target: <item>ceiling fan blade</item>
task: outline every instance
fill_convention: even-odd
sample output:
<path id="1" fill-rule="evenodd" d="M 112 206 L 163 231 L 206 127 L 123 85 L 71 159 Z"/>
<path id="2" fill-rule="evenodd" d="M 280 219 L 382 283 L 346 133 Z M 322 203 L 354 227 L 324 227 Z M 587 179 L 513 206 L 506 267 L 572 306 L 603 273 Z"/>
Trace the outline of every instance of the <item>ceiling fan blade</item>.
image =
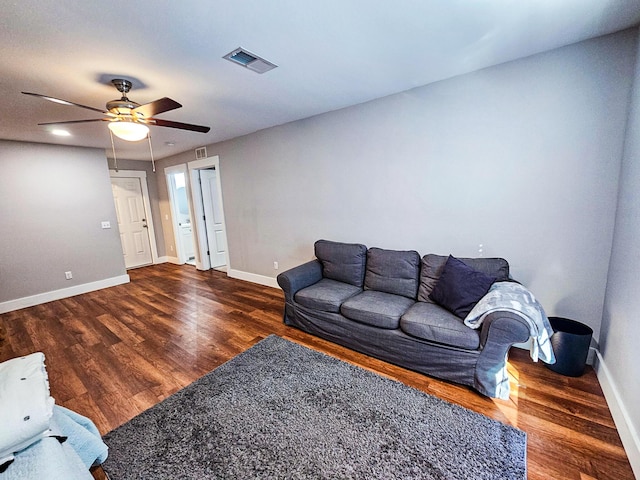
<path id="1" fill-rule="evenodd" d="M 147 118 L 146 123 L 158 126 L 175 128 L 180 129 L 194 131 L 202 133 L 206 133 L 210 131 L 210 127 L 183 123 L 167 120 L 152 118 Z"/>
<path id="2" fill-rule="evenodd" d="M 106 115 L 114 115 L 110 113 L 110 112 L 96 108 L 80 104 L 66 100 L 60 99 L 53 97 L 45 95 L 35 93 L 27 92 L 21 92 L 24 94 L 42 98 L 52 102 L 57 103 L 64 105 L 75 106 L 105 114 Z"/>
<path id="3" fill-rule="evenodd" d="M 91 119 L 81 120 L 67 121 L 49 122 L 43 123 L 39 123 L 37 124 L 43 126 L 46 125 L 56 125 L 69 124 L 86 123 L 91 122 L 106 121 L 110 121 L 110 119 L 102 118 L 104 119 Z"/>
<path id="4" fill-rule="evenodd" d="M 181 104 L 167 97 L 165 97 L 149 103 L 141 105 L 132 110 L 133 112 L 141 114 L 146 118 L 149 118 L 155 115 L 183 107 Z"/>

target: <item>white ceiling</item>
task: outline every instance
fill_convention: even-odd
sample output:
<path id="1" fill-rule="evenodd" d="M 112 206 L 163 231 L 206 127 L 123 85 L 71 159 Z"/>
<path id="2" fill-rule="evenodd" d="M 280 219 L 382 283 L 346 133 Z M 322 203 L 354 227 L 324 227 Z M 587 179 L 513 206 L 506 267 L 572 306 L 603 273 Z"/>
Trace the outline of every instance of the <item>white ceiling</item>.
<path id="1" fill-rule="evenodd" d="M 211 126 L 208 134 L 152 126 L 151 136 L 156 159 L 266 128 L 374 99 L 482 68 L 637 25 L 640 21 L 640 0 L 181 0 L 114 0 L 92 1 L 64 0 L 0 0 L 0 85 L 3 97 L 0 107 L 0 138 L 5 139 L 105 148 L 111 157 L 111 144 L 105 122 L 69 125 L 70 137 L 57 137 L 36 123 L 101 117 L 88 110 L 51 103 L 39 98 L 22 95 L 21 91 L 36 92 L 103 109 L 107 101 L 120 97 L 109 79 L 120 77 L 133 80 L 134 87 L 128 98 L 142 104 L 167 96 L 181 103 L 183 108 L 162 114 L 158 118 Z M 262 75 L 225 61 L 221 57 L 240 46 L 280 66 Z M 117 157 L 149 160 L 147 142 L 128 143 L 116 140 Z"/>

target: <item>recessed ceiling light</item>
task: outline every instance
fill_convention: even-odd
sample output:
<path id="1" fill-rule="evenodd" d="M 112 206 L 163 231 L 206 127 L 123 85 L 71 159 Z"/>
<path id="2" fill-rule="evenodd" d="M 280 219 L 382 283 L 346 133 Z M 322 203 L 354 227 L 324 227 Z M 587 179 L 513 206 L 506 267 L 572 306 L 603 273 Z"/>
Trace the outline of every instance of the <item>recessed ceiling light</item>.
<path id="1" fill-rule="evenodd" d="M 66 130 L 60 129 L 55 129 L 51 131 L 52 134 L 58 136 L 71 136 L 71 133 Z"/>

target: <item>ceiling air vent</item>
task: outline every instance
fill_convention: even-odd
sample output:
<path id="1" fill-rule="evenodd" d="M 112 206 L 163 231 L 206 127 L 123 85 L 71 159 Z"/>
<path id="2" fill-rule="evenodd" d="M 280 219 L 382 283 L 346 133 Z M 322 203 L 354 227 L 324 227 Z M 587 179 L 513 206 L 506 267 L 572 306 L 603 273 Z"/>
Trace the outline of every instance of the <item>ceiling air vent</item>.
<path id="1" fill-rule="evenodd" d="M 207 154 L 206 147 L 198 147 L 200 148 L 196 148 L 195 151 L 196 160 L 206 159 L 207 158 Z"/>
<path id="2" fill-rule="evenodd" d="M 255 55 L 242 48 L 238 48 L 222 57 L 225 59 L 261 74 L 273 69 L 278 66 L 256 55 Z"/>

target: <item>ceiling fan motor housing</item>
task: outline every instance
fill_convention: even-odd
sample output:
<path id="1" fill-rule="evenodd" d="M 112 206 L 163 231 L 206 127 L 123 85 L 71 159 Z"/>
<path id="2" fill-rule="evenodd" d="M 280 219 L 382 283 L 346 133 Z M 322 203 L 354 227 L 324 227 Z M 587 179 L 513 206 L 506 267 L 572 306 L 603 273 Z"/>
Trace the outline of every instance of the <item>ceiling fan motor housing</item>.
<path id="1" fill-rule="evenodd" d="M 115 114 L 126 115 L 130 115 L 132 110 L 141 105 L 130 100 L 126 97 L 122 97 L 124 98 L 114 100 L 107 102 L 106 107 L 108 111 Z"/>
<path id="2" fill-rule="evenodd" d="M 132 83 L 125 79 L 113 79 L 111 82 L 122 95 L 121 99 L 117 99 L 107 102 L 106 106 L 107 110 L 114 114 L 123 115 L 131 115 L 131 111 L 141 105 L 128 99 L 126 95 L 131 89 Z"/>
<path id="3" fill-rule="evenodd" d="M 128 80 L 124 79 L 112 79 L 111 83 L 115 86 L 116 89 L 124 95 L 130 91 L 132 87 L 132 82 Z"/>

